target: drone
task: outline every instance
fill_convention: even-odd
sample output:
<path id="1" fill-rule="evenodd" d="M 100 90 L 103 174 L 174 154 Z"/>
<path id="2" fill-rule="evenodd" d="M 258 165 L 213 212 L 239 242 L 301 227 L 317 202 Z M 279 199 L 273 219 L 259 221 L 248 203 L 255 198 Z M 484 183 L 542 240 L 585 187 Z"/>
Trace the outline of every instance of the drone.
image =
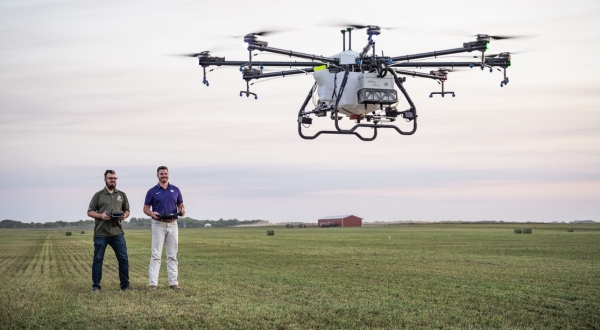
<path id="1" fill-rule="evenodd" d="M 312 74 L 315 81 L 299 110 L 297 122 L 299 136 L 304 139 L 314 139 L 323 134 L 354 135 L 364 141 L 376 140 L 378 129 L 390 128 L 402 135 L 413 135 L 417 128 L 417 113 L 415 105 L 404 87 L 407 76 L 436 80 L 441 86 L 441 92 L 432 92 L 429 97 L 450 95 L 456 97 L 454 91 L 446 91 L 444 84 L 448 78 L 448 74 L 456 68 L 467 67 L 503 71 L 504 76 L 500 84 L 501 88 L 510 83 L 505 71 L 511 64 L 511 52 L 486 55 L 491 40 L 507 39 L 513 37 L 477 34 L 474 41 L 466 42 L 459 48 L 399 56 L 382 56 L 376 54 L 376 41 L 383 28 L 373 25 L 351 25 L 341 31 L 343 38 L 342 52 L 329 57 L 316 55 L 271 47 L 259 37 L 269 34 L 269 31 L 250 33 L 243 37 L 249 56 L 247 61 L 226 61 L 224 57 L 211 56 L 210 51 L 186 55 L 198 58 L 199 64 L 203 69 L 203 82 L 208 88 L 207 68 L 211 66 L 238 66 L 247 89 L 240 91 L 239 95 L 257 99 L 258 95 L 250 90 L 252 80 L 303 74 Z M 481 52 L 480 56 L 472 56 L 481 59 L 465 62 L 443 62 L 415 61 L 462 53 Z M 302 128 L 308 128 L 315 118 L 328 117 L 334 122 L 335 130 L 321 130 L 312 135 L 305 135 Z M 265 61 L 253 60 L 253 53 L 256 51 L 278 54 L 311 61 Z M 352 33 L 353 29 L 366 29 L 367 43 L 360 52 L 352 50 Z M 413 125 L 411 131 L 404 131 L 392 123 L 400 118 Z M 338 122 L 345 117 L 355 121 L 355 125 L 348 129 L 341 128 Z M 373 132 L 371 136 L 365 137 L 358 132 L 358 128 L 371 128 Z M 428 73 L 408 70 L 405 68 L 439 68 Z M 291 70 L 264 72 L 265 67 L 285 67 Z M 402 95 L 409 107 L 405 110 L 397 109 Z M 314 107 L 306 108 L 311 100 Z M 348 49 L 346 49 L 346 33 L 348 37 Z"/>

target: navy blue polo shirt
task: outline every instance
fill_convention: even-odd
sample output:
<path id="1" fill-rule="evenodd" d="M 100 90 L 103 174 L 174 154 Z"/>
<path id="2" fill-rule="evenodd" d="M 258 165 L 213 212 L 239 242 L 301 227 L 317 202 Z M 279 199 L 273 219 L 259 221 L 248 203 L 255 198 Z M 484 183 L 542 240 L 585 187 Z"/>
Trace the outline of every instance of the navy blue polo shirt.
<path id="1" fill-rule="evenodd" d="M 150 189 L 148 191 L 146 195 L 144 205 L 151 206 L 151 210 L 160 214 L 177 213 L 177 205 L 183 203 L 182 195 L 179 189 L 175 186 L 169 183 L 166 189 L 162 187 L 158 184 Z"/>

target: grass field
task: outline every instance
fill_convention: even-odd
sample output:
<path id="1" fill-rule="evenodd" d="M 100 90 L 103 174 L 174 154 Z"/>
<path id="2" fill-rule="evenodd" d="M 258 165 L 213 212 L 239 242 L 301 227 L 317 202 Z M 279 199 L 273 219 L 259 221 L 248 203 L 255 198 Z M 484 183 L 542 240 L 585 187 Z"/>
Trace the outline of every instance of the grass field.
<path id="1" fill-rule="evenodd" d="M 600 225 L 571 225 L 576 231 L 568 233 L 564 225 L 534 225 L 532 235 L 513 234 L 514 225 L 428 225 L 349 228 L 274 228 L 275 236 L 266 236 L 266 228 L 180 229 L 179 267 L 181 291 L 173 292 L 168 288 L 164 254 L 158 291 L 147 292 L 151 234 L 149 230 L 126 231 L 130 265 L 130 279 L 137 292 L 120 292 L 116 260 L 111 249 L 107 249 L 101 294 L 91 294 L 92 231 L 82 234 L 75 230 L 70 238 L 62 231 L 0 230 L 0 328 L 117 329 L 371 329 L 423 328 L 600 329 Z"/>

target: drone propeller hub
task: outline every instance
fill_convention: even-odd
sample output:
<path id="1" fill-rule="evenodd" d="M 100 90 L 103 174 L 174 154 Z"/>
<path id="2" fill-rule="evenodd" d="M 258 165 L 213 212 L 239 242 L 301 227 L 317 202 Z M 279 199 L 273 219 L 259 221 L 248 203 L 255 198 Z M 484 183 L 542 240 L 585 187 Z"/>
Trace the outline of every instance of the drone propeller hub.
<path id="1" fill-rule="evenodd" d="M 510 53 L 506 52 L 507 53 L 500 53 L 498 56 L 498 58 L 508 60 L 512 59 L 511 58 L 511 57 Z"/>
<path id="2" fill-rule="evenodd" d="M 490 40 L 490 36 L 485 34 L 477 34 L 476 39 L 478 41 L 485 41 L 489 42 Z"/>
<path id="3" fill-rule="evenodd" d="M 381 30 L 380 27 L 371 25 L 367 26 L 367 35 L 371 36 L 376 35 L 377 35 L 381 34 Z"/>
<path id="4" fill-rule="evenodd" d="M 249 44 L 258 41 L 258 39 L 254 33 L 252 33 L 245 36 L 244 37 L 244 42 Z"/>

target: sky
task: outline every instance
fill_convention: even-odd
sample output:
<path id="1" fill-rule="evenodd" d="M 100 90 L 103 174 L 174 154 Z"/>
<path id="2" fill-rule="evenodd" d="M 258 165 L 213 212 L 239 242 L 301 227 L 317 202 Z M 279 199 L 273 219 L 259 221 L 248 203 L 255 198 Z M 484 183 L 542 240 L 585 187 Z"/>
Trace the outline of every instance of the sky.
<path id="1" fill-rule="evenodd" d="M 146 191 L 157 183 L 156 168 L 162 164 L 170 168 L 170 182 L 181 189 L 188 216 L 197 219 L 263 219 L 272 222 L 316 222 L 320 216 L 354 214 L 368 221 L 474 221 L 487 220 L 552 222 L 600 219 L 600 1 L 560 1 L 380 1 L 373 3 L 353 1 L 217 1 L 121 1 L 5 0 L 0 2 L 0 164 L 0 218 L 26 222 L 73 221 L 84 219 L 92 195 L 103 188 L 103 171 L 113 168 L 119 178 L 117 187 L 128 195 L 133 217 L 141 217 Z M 445 89 L 456 92 L 456 98 L 428 98 L 439 86 L 434 81 L 409 77 L 404 84 L 418 111 L 418 130 L 412 137 L 381 129 L 375 142 L 363 142 L 354 136 L 323 136 L 311 141 L 298 137 L 296 115 L 314 80 L 309 74 L 260 82 L 251 87 L 259 100 L 238 96 L 245 84 L 236 68 L 221 69 L 208 73 L 209 87 L 202 85 L 202 70 L 196 59 L 173 55 L 211 50 L 229 60 L 247 60 L 240 35 L 268 29 L 285 31 L 262 38 L 274 47 L 330 57 L 342 50 L 340 29 L 323 23 L 375 24 L 396 29 L 383 31 L 377 42 L 377 50 L 395 56 L 462 47 L 474 34 L 519 35 L 523 38 L 493 41 L 491 52 L 516 51 L 507 74 L 511 83 L 501 89 L 502 73 L 476 69 L 450 73 Z M 366 45 L 365 31 L 353 32 L 353 49 Z M 282 61 L 284 57 L 261 54 L 258 58 Z M 331 129 L 332 122 L 323 119 L 321 128 Z M 467 58 L 444 59 L 464 62 Z"/>

